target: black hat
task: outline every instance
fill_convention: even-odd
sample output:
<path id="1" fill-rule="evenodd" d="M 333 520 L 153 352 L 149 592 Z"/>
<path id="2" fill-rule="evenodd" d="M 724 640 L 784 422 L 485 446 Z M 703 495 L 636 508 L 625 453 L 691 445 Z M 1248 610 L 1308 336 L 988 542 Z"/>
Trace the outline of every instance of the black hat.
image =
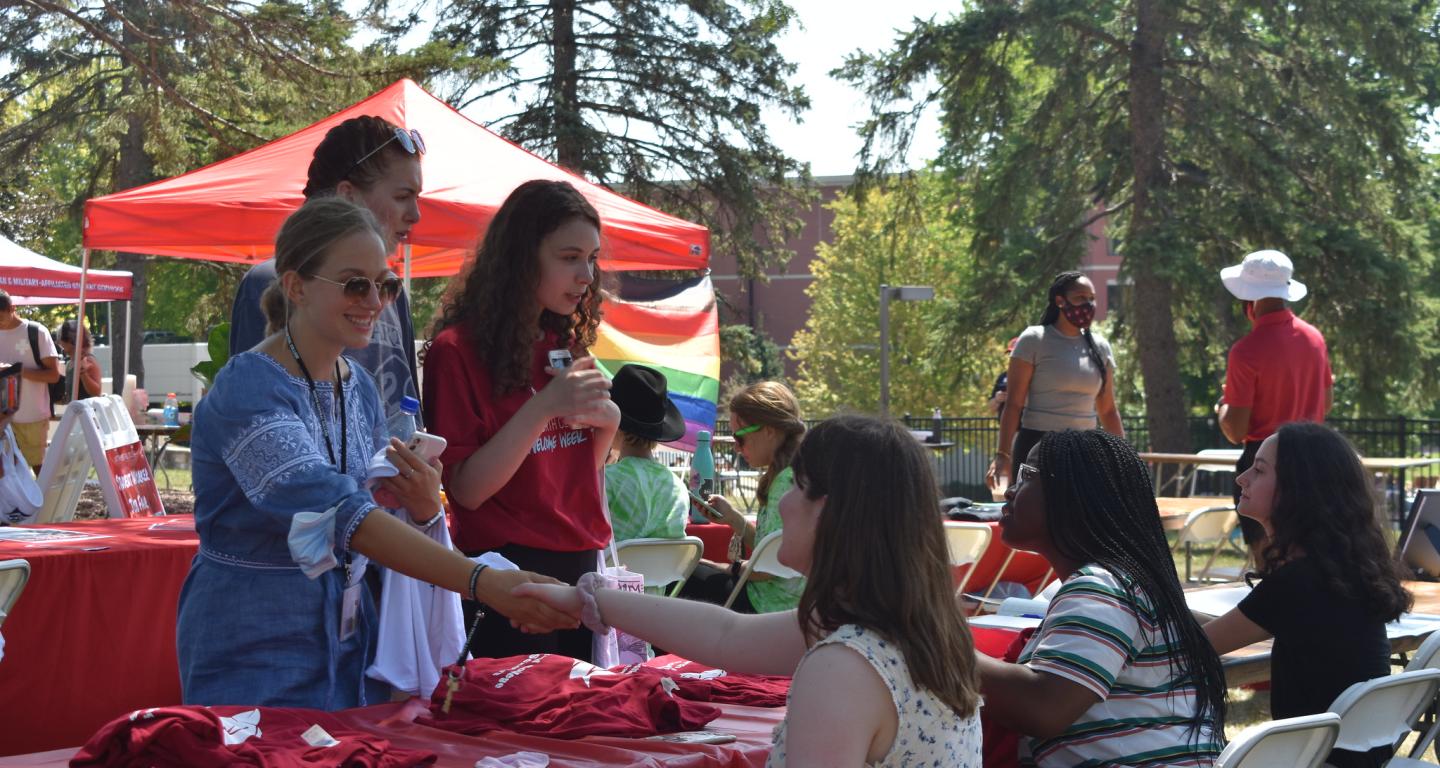
<path id="1" fill-rule="evenodd" d="M 626 364 L 618 370 L 613 380 L 610 395 L 621 412 L 620 430 L 643 438 L 663 442 L 678 440 L 684 436 L 686 429 L 684 419 L 676 406 L 667 395 L 667 379 L 661 372 L 645 366 Z"/>

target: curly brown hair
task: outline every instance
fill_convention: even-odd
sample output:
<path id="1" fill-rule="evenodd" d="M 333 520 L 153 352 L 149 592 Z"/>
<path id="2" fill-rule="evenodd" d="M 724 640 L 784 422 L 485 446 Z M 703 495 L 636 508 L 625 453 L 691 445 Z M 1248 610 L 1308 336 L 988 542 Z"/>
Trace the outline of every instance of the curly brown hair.
<path id="1" fill-rule="evenodd" d="M 1297 422 L 1284 424 L 1276 431 L 1275 476 L 1275 497 L 1271 520 L 1274 536 L 1266 542 L 1258 561 L 1266 574 L 1301 553 L 1314 563 L 1328 587 L 1339 595 L 1361 603 L 1375 617 L 1389 623 L 1413 606 L 1413 596 L 1403 587 L 1401 570 L 1375 517 L 1376 501 L 1371 482 L 1353 445 L 1335 429 L 1319 423 Z"/>
<path id="2" fill-rule="evenodd" d="M 539 246 L 543 239 L 577 217 L 600 229 L 602 223 L 596 210 L 571 184 L 561 181 L 531 180 L 516 187 L 497 211 L 462 279 L 453 283 L 432 329 L 431 338 L 450 326 L 460 326 L 479 360 L 491 369 L 496 395 L 530 386 L 535 327 L 531 321 L 538 307 L 536 294 L 540 279 Z M 597 264 L 594 278 L 573 314 L 565 317 L 540 307 L 539 331 L 557 333 L 561 344 L 579 358 L 594 344 L 600 320 L 601 272 Z"/>

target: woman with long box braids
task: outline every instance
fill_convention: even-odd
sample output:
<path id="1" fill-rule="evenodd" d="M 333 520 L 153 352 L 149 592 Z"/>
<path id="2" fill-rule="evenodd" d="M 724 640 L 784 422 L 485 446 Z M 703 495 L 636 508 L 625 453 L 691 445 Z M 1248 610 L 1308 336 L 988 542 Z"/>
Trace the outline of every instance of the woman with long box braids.
<path id="1" fill-rule="evenodd" d="M 1014 548 L 1035 551 L 1046 558 L 1063 580 L 1040 626 L 1014 665 L 977 655 L 987 714 L 1021 733 L 1021 764 L 1041 767 L 1087 765 L 1210 765 L 1223 747 L 1225 681 L 1220 660 L 1187 607 L 1160 520 L 1147 467 L 1124 440 L 1101 430 L 1047 433 L 1029 453 L 1008 493 L 1000 522 L 1003 540 Z"/>

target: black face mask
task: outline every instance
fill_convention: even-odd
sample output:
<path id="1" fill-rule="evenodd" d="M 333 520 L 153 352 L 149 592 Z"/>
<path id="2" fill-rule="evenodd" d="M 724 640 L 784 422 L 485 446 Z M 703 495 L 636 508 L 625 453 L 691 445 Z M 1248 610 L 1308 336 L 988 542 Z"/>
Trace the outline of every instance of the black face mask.
<path id="1" fill-rule="evenodd" d="M 1078 305 L 1072 304 L 1067 301 L 1059 308 L 1067 321 L 1078 328 L 1083 330 L 1089 327 L 1093 321 L 1096 308 L 1094 302 L 1087 302 Z"/>

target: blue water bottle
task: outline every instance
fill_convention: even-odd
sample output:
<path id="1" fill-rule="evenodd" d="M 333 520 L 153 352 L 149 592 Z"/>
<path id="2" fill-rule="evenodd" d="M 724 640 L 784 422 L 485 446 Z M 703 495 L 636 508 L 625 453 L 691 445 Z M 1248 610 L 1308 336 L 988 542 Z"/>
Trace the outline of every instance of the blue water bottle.
<path id="1" fill-rule="evenodd" d="M 417 420 L 420 404 L 416 398 L 409 396 L 402 396 L 400 403 L 400 410 L 388 420 L 387 427 L 391 435 L 403 442 L 407 441 L 413 436 L 417 429 Z"/>
<path id="2" fill-rule="evenodd" d="M 179 427 L 179 422 L 178 399 L 176 393 L 167 393 L 163 408 L 163 422 L 166 426 Z"/>
<path id="3" fill-rule="evenodd" d="M 691 488 L 700 498 L 708 500 L 709 496 L 714 493 L 716 476 L 711 433 L 705 430 L 699 430 L 696 437 L 696 448 L 692 461 Z M 692 506 L 692 521 L 700 523 L 712 522 Z"/>

